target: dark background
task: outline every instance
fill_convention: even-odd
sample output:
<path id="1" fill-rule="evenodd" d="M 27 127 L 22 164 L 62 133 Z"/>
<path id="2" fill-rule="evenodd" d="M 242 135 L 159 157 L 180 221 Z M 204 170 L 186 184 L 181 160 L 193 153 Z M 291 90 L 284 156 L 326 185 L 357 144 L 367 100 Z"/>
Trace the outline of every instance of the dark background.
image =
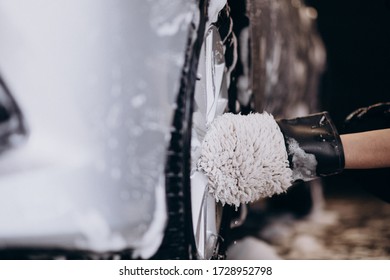
<path id="1" fill-rule="evenodd" d="M 339 131 L 343 132 L 344 119 L 352 112 L 361 107 L 365 107 L 380 102 L 390 101 L 390 0 L 364 1 L 307 0 L 306 4 L 317 9 L 318 15 L 317 28 L 324 42 L 327 53 L 327 65 L 320 88 L 321 109 L 329 112 Z M 390 184 L 389 177 L 390 170 L 383 171 L 346 171 L 339 175 L 325 179 L 326 192 L 355 191 L 359 189 L 371 191 L 373 186 L 379 187 L 379 185 L 388 188 Z"/>
<path id="2" fill-rule="evenodd" d="M 390 100 L 390 0 L 364 1 L 307 0 L 308 5 L 315 7 L 318 12 L 318 29 L 326 48 L 327 54 L 327 68 L 324 74 L 321 90 L 322 107 L 330 112 L 337 126 L 341 128 L 344 118 L 355 109 L 376 103 Z"/>

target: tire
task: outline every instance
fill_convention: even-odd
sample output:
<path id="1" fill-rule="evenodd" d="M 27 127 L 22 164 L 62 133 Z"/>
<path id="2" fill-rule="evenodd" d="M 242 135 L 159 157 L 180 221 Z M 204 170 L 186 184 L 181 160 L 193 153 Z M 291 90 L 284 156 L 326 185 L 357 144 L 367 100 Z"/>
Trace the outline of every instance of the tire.
<path id="1" fill-rule="evenodd" d="M 189 34 L 187 53 L 179 91 L 177 99 L 177 108 L 174 113 L 170 145 L 168 149 L 165 174 L 166 182 L 166 195 L 168 220 L 163 240 L 159 249 L 152 259 L 224 259 L 227 246 L 227 238 L 230 225 L 231 207 L 224 207 L 209 198 L 197 200 L 202 202 L 200 206 L 195 202 L 194 197 L 206 197 L 208 193 L 206 184 L 205 190 L 192 187 L 194 170 L 194 135 L 198 137 L 196 124 L 199 119 L 195 117 L 201 111 L 197 94 L 204 78 L 198 75 L 205 56 L 206 65 L 209 58 L 201 51 L 209 39 L 208 34 L 212 34 L 215 38 L 224 44 L 223 51 L 225 59 L 224 73 L 234 73 L 233 69 L 235 65 L 232 54 L 235 50 L 235 38 L 231 28 L 227 28 L 225 24 L 232 24 L 227 4 L 219 14 L 218 21 L 211 26 L 207 26 L 207 13 L 209 1 L 199 1 L 200 18 L 198 28 L 192 25 Z M 203 214 L 215 216 L 211 226 L 215 231 L 203 239 L 199 238 L 202 233 L 209 232 L 209 229 L 201 228 L 201 234 L 197 235 L 198 227 Z M 226 88 L 226 111 L 232 111 L 231 104 L 235 104 L 231 91 Z M 210 206 L 203 206 L 205 201 L 215 207 L 214 211 L 210 210 Z M 222 79 L 221 89 L 227 80 Z M 222 100 L 219 96 L 214 102 Z M 217 111 L 221 111 L 222 105 Z M 195 41 L 191 40 L 195 37 Z"/>

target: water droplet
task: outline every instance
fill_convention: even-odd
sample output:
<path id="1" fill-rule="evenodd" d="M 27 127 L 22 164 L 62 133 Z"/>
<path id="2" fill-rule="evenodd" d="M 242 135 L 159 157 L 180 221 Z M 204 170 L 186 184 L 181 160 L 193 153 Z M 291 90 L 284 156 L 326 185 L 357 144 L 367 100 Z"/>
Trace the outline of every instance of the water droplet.
<path id="1" fill-rule="evenodd" d="M 120 169 L 118 168 L 113 168 L 111 171 L 111 177 L 115 180 L 117 180 L 121 179 L 122 174 Z"/>
<path id="2" fill-rule="evenodd" d="M 146 89 L 147 85 L 147 83 L 145 81 L 141 80 L 139 80 L 137 84 L 137 87 L 142 90 Z"/>
<path id="3" fill-rule="evenodd" d="M 125 190 L 120 193 L 120 197 L 121 199 L 126 201 L 130 199 L 130 195 L 128 191 Z"/>
<path id="4" fill-rule="evenodd" d="M 138 95 L 133 98 L 132 97 L 131 103 L 134 108 L 138 108 L 142 106 L 145 102 L 146 101 L 146 97 L 147 96 L 139 94 L 141 95 Z"/>
<path id="5" fill-rule="evenodd" d="M 97 160 L 95 163 L 95 168 L 100 172 L 104 172 L 106 168 L 106 164 L 104 160 L 100 159 L 102 160 Z"/>
<path id="6" fill-rule="evenodd" d="M 111 128 L 113 128 L 117 127 L 121 125 L 121 121 L 122 107 L 120 104 L 113 104 L 115 105 L 111 106 L 108 112 L 106 121 L 107 125 Z"/>
<path id="7" fill-rule="evenodd" d="M 121 95 L 122 91 L 122 86 L 118 84 L 116 84 L 111 87 L 111 91 L 110 92 L 112 96 L 117 97 Z"/>
<path id="8" fill-rule="evenodd" d="M 133 199 L 138 200 L 141 198 L 141 192 L 140 192 L 136 190 L 131 193 L 133 194 L 131 194 Z"/>
<path id="9" fill-rule="evenodd" d="M 114 79 L 119 80 L 122 76 L 122 71 L 120 67 L 118 66 L 114 66 L 116 67 L 113 67 L 111 72 L 113 80 Z"/>
<path id="10" fill-rule="evenodd" d="M 115 150 L 118 146 L 118 142 L 116 138 L 111 137 L 108 141 L 108 146 L 111 150 Z"/>

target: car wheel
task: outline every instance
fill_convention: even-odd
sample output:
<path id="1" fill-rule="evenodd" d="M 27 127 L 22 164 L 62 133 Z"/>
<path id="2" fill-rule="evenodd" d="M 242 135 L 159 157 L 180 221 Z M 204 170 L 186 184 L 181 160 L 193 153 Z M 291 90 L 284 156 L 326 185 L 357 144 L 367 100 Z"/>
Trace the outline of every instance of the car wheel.
<path id="1" fill-rule="evenodd" d="M 209 1 L 200 1 L 200 22 L 198 26 L 193 26 L 192 33 L 197 32 L 195 41 L 189 40 L 189 51 L 186 58 L 181 85 L 173 121 L 173 127 L 166 165 L 166 188 L 168 220 L 163 242 L 154 259 L 223 259 L 226 248 L 224 236 L 230 225 L 230 214 L 231 208 L 218 203 L 208 192 L 207 180 L 206 176 L 196 170 L 196 163 L 202 141 L 208 126 L 215 118 L 225 112 L 235 110 L 231 107 L 233 95 L 228 92 L 231 79 L 236 60 L 236 39 L 231 27 L 232 21 L 229 15 L 230 10 L 227 4 L 219 8 L 217 21 L 209 23 L 207 13 L 210 13 Z M 190 34 L 190 39 L 194 36 Z"/>

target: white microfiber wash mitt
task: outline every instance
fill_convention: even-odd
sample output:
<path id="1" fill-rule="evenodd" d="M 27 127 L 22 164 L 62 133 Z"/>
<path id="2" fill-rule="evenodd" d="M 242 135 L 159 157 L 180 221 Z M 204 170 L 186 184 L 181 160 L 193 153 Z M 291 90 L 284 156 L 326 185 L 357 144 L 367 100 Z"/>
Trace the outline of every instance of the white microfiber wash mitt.
<path id="1" fill-rule="evenodd" d="M 212 121 L 202 144 L 200 157 L 197 164 L 197 169 L 206 174 L 209 180 L 209 192 L 219 201 L 223 204 L 235 205 L 237 207 L 242 203 L 252 202 L 264 197 L 268 197 L 285 192 L 292 184 L 293 180 L 283 135 L 273 116 L 267 113 L 255 113 L 247 115 L 238 115 L 227 113 Z"/>

